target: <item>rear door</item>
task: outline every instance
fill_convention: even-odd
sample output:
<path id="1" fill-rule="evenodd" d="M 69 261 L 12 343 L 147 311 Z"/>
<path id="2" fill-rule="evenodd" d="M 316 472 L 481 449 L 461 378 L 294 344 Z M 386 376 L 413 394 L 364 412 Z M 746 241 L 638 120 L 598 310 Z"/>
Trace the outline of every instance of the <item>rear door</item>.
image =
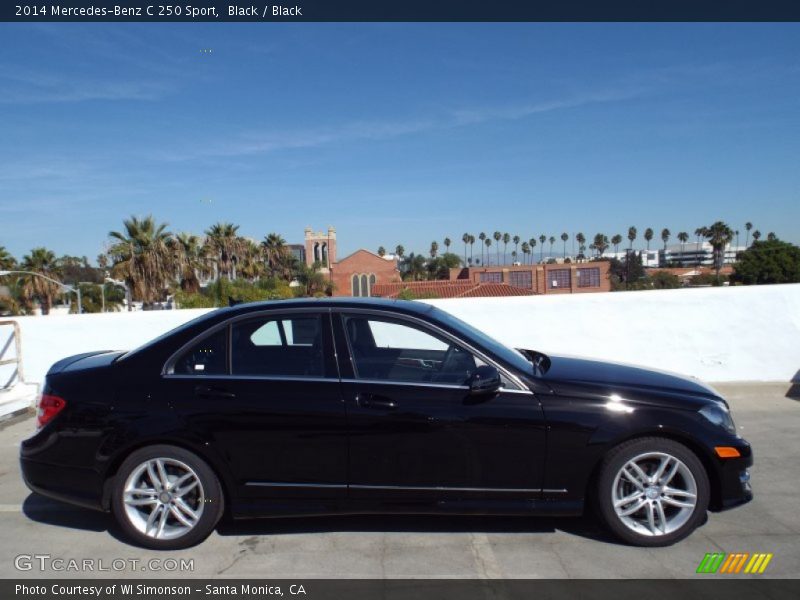
<path id="1" fill-rule="evenodd" d="M 293 310 L 279 313 L 269 312 L 235 319 L 209 338 L 186 350 L 177 360 L 170 378 L 183 388 L 182 407 L 191 428 L 201 432 L 227 460 L 245 503 L 249 499 L 337 499 L 346 497 L 347 445 L 346 415 L 334 356 L 329 311 Z M 223 374 L 222 367 L 208 357 L 228 355 Z"/>

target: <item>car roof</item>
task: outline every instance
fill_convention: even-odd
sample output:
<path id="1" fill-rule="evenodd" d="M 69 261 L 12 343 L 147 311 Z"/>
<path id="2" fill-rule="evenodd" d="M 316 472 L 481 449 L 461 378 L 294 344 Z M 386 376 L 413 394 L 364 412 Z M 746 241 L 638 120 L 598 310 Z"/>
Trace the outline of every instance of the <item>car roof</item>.
<path id="1" fill-rule="evenodd" d="M 432 312 L 435 308 L 428 303 L 404 300 L 381 298 L 323 297 L 319 298 L 301 298 L 282 300 L 270 300 L 237 304 L 225 310 L 228 315 L 236 313 L 245 313 L 253 311 L 276 310 L 287 308 L 369 308 L 400 311 L 410 313 L 423 314 Z"/>

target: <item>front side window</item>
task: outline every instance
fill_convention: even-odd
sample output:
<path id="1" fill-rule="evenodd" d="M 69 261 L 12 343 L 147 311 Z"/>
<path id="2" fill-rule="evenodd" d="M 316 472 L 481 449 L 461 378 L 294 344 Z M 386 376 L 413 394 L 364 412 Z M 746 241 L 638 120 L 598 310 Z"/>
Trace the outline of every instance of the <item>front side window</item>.
<path id="1" fill-rule="evenodd" d="M 226 360 L 227 328 L 223 328 L 195 343 L 181 354 L 175 362 L 172 372 L 179 375 L 189 375 L 206 376 L 223 375 L 227 373 Z"/>
<path id="2" fill-rule="evenodd" d="M 426 329 L 402 320 L 378 317 L 345 316 L 344 321 L 358 379 L 415 383 L 432 383 L 466 385 L 476 368 L 476 359 L 471 353 L 446 339 L 430 332 Z"/>
<path id="3" fill-rule="evenodd" d="M 231 366 L 233 375 L 305 377 L 324 377 L 324 370 L 321 315 L 298 315 L 285 317 L 263 317 L 235 323 L 231 329 Z"/>

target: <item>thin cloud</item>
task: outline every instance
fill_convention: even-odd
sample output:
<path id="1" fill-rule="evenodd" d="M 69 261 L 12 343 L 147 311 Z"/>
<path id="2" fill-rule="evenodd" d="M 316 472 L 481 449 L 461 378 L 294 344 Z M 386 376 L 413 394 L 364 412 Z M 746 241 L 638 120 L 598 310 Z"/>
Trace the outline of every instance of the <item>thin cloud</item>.
<path id="1" fill-rule="evenodd" d="M 269 133 L 258 135 L 250 133 L 227 141 L 211 143 L 202 148 L 184 152 L 163 153 L 160 158 L 173 161 L 185 161 L 201 158 L 242 156 L 294 149 L 313 148 L 340 143 L 364 140 L 382 140 L 440 129 L 468 126 L 499 120 L 516 120 L 543 113 L 599 103 L 620 101 L 634 97 L 638 91 L 607 92 L 559 100 L 511 106 L 456 109 L 433 118 L 415 119 L 404 121 L 356 121 L 336 127 Z"/>

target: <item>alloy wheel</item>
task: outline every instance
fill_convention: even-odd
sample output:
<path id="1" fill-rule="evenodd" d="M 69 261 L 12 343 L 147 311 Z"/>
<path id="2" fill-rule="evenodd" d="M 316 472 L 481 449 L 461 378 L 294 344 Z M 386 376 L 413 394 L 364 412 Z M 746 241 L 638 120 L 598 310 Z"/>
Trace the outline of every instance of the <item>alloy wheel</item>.
<path id="1" fill-rule="evenodd" d="M 198 475 L 188 464 L 172 458 L 160 457 L 147 460 L 134 468 L 128 477 L 123 488 L 123 502 L 127 519 L 140 533 L 152 538 L 162 540 L 179 538 L 191 531 L 199 521 L 204 510 L 205 496 L 202 484 Z"/>
<path id="2" fill-rule="evenodd" d="M 678 530 L 690 519 L 696 508 L 698 495 L 697 482 L 686 464 L 674 456 L 664 452 L 648 452 L 634 457 L 625 463 L 616 474 L 611 490 L 612 504 L 618 519 L 628 528 L 638 534 L 649 536 L 663 536 Z"/>

